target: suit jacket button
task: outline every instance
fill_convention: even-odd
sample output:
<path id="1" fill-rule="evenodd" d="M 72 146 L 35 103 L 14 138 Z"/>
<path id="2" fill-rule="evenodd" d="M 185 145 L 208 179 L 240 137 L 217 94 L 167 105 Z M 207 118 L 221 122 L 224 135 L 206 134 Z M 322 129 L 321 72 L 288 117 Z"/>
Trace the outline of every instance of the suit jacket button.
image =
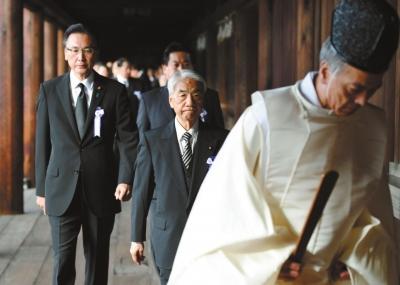
<path id="1" fill-rule="evenodd" d="M 79 170 L 74 170 L 74 174 L 78 175 L 79 174 Z"/>

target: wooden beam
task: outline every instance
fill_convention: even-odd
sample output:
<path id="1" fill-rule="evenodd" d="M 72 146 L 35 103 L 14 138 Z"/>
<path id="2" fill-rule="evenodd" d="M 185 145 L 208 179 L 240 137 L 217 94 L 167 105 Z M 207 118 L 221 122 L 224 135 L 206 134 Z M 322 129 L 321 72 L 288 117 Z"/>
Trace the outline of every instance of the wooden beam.
<path id="1" fill-rule="evenodd" d="M 0 43 L 0 128 L 1 132 L 0 141 L 0 159 L 1 163 L 0 174 L 0 214 L 14 214 L 23 212 L 23 193 L 22 189 L 23 167 L 23 146 L 22 141 L 23 127 L 23 111 L 22 107 L 23 99 L 23 79 L 22 75 L 23 49 L 22 34 L 23 36 L 23 8 L 21 0 L 0 0 Z"/>
<path id="2" fill-rule="evenodd" d="M 65 73 L 66 69 L 66 62 L 64 56 L 64 52 L 63 39 L 64 31 L 60 28 L 58 28 L 57 31 L 57 75 L 59 76 Z"/>
<path id="3" fill-rule="evenodd" d="M 400 49 L 398 49 L 396 54 L 395 63 L 396 80 L 395 85 L 395 92 L 393 95 L 395 98 L 395 111 L 394 138 L 394 157 L 393 161 L 396 163 L 400 163 Z M 400 14 L 400 1 L 398 0 L 396 5 L 398 14 Z"/>
<path id="4" fill-rule="evenodd" d="M 44 25 L 44 80 L 48 80 L 55 77 L 57 74 L 57 31 L 56 27 L 53 23 L 48 20 L 45 20 Z"/>
<path id="5" fill-rule="evenodd" d="M 25 7 L 23 16 L 24 24 L 24 29 L 23 33 L 24 41 L 24 128 L 23 132 L 24 150 L 24 177 L 27 179 L 30 186 L 35 186 L 35 166 L 34 162 L 35 154 L 35 128 L 36 100 L 40 84 L 43 80 L 43 17 L 40 11 L 33 11 L 26 8 Z"/>
<path id="6" fill-rule="evenodd" d="M 47 18 L 52 19 L 52 21 L 56 23 L 61 26 L 66 27 L 70 25 L 76 21 L 61 8 L 54 2 L 56 1 L 48 0 L 23 0 L 24 6 L 32 10 L 37 10 L 41 11 L 42 15 Z"/>

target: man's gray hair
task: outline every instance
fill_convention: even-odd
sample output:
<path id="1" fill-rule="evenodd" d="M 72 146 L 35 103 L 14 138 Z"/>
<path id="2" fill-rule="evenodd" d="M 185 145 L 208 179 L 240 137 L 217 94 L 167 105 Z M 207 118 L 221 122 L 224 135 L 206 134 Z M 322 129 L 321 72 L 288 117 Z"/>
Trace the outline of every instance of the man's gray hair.
<path id="1" fill-rule="evenodd" d="M 322 45 L 320 52 L 320 63 L 324 61 L 328 64 L 329 68 L 329 70 L 333 73 L 340 71 L 343 66 L 344 66 L 345 62 L 342 57 L 338 54 L 336 50 L 333 46 L 330 40 L 330 38 L 328 38 Z"/>
<path id="2" fill-rule="evenodd" d="M 199 75 L 199 74 L 192 70 L 186 69 L 182 69 L 182 70 L 175 72 L 172 77 L 168 80 L 167 86 L 170 97 L 174 93 L 176 85 L 184 79 L 189 78 L 199 82 L 203 93 L 204 94 L 207 88 L 206 83 L 202 76 Z"/>

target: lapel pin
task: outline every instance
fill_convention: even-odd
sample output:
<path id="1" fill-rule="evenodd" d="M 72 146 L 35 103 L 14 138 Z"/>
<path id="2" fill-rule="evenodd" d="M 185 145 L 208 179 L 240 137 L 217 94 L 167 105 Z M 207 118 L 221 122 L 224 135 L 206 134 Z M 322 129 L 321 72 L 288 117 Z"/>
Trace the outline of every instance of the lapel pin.
<path id="1" fill-rule="evenodd" d="M 100 97 L 101 95 L 100 90 L 101 92 L 102 88 L 101 86 L 97 86 L 96 90 L 97 88 L 96 95 L 95 94 L 96 98 Z"/>

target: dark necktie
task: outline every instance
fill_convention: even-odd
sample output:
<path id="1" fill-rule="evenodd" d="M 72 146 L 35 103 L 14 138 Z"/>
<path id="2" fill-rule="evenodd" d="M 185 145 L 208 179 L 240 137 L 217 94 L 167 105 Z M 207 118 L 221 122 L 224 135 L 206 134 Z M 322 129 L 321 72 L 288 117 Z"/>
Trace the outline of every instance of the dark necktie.
<path id="1" fill-rule="evenodd" d="M 86 120 L 87 112 L 87 101 L 84 86 L 81 82 L 78 86 L 81 88 L 80 94 L 78 95 L 76 105 L 75 112 L 75 116 L 78 129 L 81 140 L 82 139 L 84 135 L 84 128 Z"/>
<path id="2" fill-rule="evenodd" d="M 182 160 L 187 171 L 189 169 L 192 157 L 191 140 L 192 136 L 190 133 L 186 132 L 185 132 L 182 137 L 182 138 L 185 143 L 182 156 Z"/>

